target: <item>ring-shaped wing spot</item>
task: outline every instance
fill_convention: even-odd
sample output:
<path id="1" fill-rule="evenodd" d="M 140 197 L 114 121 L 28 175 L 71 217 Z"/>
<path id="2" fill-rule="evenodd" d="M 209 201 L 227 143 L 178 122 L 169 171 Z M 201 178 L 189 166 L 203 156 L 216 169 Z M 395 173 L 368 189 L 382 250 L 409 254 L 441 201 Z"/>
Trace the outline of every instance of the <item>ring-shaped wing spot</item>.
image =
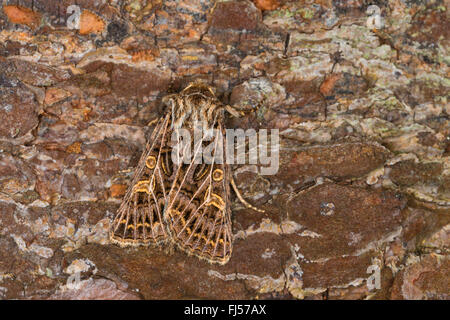
<path id="1" fill-rule="evenodd" d="M 224 176 L 223 170 L 222 170 L 218 168 L 214 170 L 212 174 L 212 179 L 217 182 L 222 180 Z"/>
<path id="2" fill-rule="evenodd" d="M 157 161 L 156 157 L 152 155 L 151 155 L 147 157 L 146 160 L 145 165 L 146 163 L 147 168 L 152 169 L 154 169 L 156 167 Z"/>

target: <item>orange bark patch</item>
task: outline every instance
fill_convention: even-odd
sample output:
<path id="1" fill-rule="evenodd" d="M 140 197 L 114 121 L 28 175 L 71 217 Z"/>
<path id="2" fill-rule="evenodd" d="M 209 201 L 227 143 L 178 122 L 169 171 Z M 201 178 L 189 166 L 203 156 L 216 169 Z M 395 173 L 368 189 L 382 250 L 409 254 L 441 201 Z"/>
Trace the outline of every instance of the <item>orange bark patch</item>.
<path id="1" fill-rule="evenodd" d="M 320 87 L 320 91 L 322 94 L 326 96 L 330 94 L 332 91 L 337 81 L 341 78 L 341 74 L 332 74 L 324 80 Z"/>
<path id="2" fill-rule="evenodd" d="M 277 9 L 280 5 L 280 3 L 276 0 L 253 0 L 255 6 L 261 10 L 273 10 Z"/>
<path id="3" fill-rule="evenodd" d="M 115 198 L 121 197 L 125 194 L 127 187 L 126 185 L 120 184 L 113 184 L 112 186 L 111 184 L 110 190 L 111 196 Z"/>
<path id="4" fill-rule="evenodd" d="M 64 99 L 70 96 L 72 94 L 71 93 L 65 90 L 58 88 L 51 88 L 47 89 L 45 94 L 44 103 L 47 105 L 51 105 Z"/>
<path id="5" fill-rule="evenodd" d="M 79 33 L 83 35 L 89 34 L 92 33 L 99 33 L 103 31 L 105 26 L 105 22 L 99 17 L 95 14 L 87 10 L 84 10 L 81 15 L 80 20 L 80 28 Z"/>
<path id="6" fill-rule="evenodd" d="M 188 37 L 191 38 L 200 38 L 200 34 L 197 30 L 191 29 L 188 32 Z"/>
<path id="7" fill-rule="evenodd" d="M 90 121 L 90 117 L 92 112 L 92 109 L 88 108 L 85 108 L 83 111 L 83 118 L 85 122 Z"/>
<path id="8" fill-rule="evenodd" d="M 12 23 L 23 24 L 28 26 L 32 28 L 39 26 L 40 20 L 41 15 L 39 13 L 35 12 L 28 8 L 20 6 L 16 6 L 10 5 L 12 6 L 4 6 L 3 9 L 8 18 Z"/>
<path id="9" fill-rule="evenodd" d="M 67 147 L 66 152 L 70 153 L 74 153 L 78 154 L 81 153 L 81 142 L 75 142 Z"/>
<path id="10" fill-rule="evenodd" d="M 148 50 L 143 50 L 132 53 L 132 61 L 134 62 L 149 61 L 153 61 L 155 58 L 155 56 L 152 50 L 150 49 Z"/>

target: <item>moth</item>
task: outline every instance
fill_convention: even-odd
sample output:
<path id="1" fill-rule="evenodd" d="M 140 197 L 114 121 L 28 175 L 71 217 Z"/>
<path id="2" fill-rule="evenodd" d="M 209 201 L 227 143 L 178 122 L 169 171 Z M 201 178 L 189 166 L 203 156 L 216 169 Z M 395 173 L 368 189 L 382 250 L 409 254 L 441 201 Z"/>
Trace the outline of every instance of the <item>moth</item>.
<path id="1" fill-rule="evenodd" d="M 215 161 L 216 156 L 225 152 L 224 147 L 219 138 L 224 132 L 224 114 L 226 110 L 234 116 L 240 116 L 236 110 L 221 103 L 216 97 L 212 88 L 200 82 L 193 82 L 178 94 L 167 95 L 163 100 L 167 108 L 165 115 L 159 119 L 137 165 L 132 181 L 111 225 L 110 236 L 111 241 L 121 246 L 158 245 L 174 245 L 183 251 L 211 263 L 226 264 L 231 258 L 233 243 L 230 202 L 230 187 L 234 188 L 239 198 L 246 206 L 261 212 L 244 200 L 237 189 L 231 174 L 230 166 L 224 162 Z M 199 122 L 205 127 L 215 129 L 216 134 L 207 139 L 203 137 L 196 142 L 185 143 L 181 148 L 179 138 L 174 140 L 180 127 L 192 134 Z M 197 150 L 209 147 L 211 157 L 209 162 L 199 161 Z M 193 155 L 189 161 L 183 161 L 187 155 L 188 149 Z"/>

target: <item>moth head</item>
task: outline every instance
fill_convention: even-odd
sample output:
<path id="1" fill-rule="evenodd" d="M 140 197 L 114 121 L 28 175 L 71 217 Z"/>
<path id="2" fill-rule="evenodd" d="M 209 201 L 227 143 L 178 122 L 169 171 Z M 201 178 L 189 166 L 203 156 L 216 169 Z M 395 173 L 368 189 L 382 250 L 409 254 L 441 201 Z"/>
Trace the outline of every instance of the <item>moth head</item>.
<path id="1" fill-rule="evenodd" d="M 224 108 L 222 103 L 216 98 L 214 89 L 203 82 L 199 81 L 196 81 L 191 83 L 178 94 L 173 94 L 163 98 L 163 102 L 170 110 L 172 117 L 172 125 L 175 129 L 185 126 L 193 127 L 191 125 L 196 122 L 202 122 L 211 127 L 217 122 L 221 112 Z"/>
<path id="2" fill-rule="evenodd" d="M 200 80 L 196 80 L 196 81 L 189 83 L 183 90 L 178 93 L 172 94 L 166 95 L 168 96 L 163 97 L 162 102 L 165 106 L 171 107 L 173 103 L 177 103 L 177 99 L 183 98 L 191 98 L 200 100 L 203 99 L 216 99 L 216 92 L 215 88 L 211 87 L 204 82 Z"/>
<path id="3" fill-rule="evenodd" d="M 215 94 L 215 88 L 209 86 L 205 83 L 199 80 L 190 83 L 186 88 L 182 90 L 181 94 L 188 96 L 193 95 L 194 95 L 212 98 L 216 98 Z"/>

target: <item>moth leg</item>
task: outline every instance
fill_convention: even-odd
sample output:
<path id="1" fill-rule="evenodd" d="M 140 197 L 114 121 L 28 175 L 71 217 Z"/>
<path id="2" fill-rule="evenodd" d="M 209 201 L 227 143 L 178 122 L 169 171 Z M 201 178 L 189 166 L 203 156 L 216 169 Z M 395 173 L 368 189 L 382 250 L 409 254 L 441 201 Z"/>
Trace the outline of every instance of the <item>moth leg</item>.
<path id="1" fill-rule="evenodd" d="M 228 105 L 226 105 L 225 108 L 226 111 L 234 117 L 238 118 L 243 116 L 246 114 L 242 111 L 239 111 Z"/>
<path id="2" fill-rule="evenodd" d="M 262 213 L 266 212 L 265 211 L 254 206 L 247 202 L 242 196 L 234 180 L 234 177 L 231 177 L 231 184 L 239 200 L 244 206 L 248 208 L 256 211 Z"/>
<path id="3" fill-rule="evenodd" d="M 154 119 L 148 122 L 147 126 L 149 126 L 149 127 L 153 125 L 158 122 L 158 118 L 157 118 L 155 119 Z"/>

